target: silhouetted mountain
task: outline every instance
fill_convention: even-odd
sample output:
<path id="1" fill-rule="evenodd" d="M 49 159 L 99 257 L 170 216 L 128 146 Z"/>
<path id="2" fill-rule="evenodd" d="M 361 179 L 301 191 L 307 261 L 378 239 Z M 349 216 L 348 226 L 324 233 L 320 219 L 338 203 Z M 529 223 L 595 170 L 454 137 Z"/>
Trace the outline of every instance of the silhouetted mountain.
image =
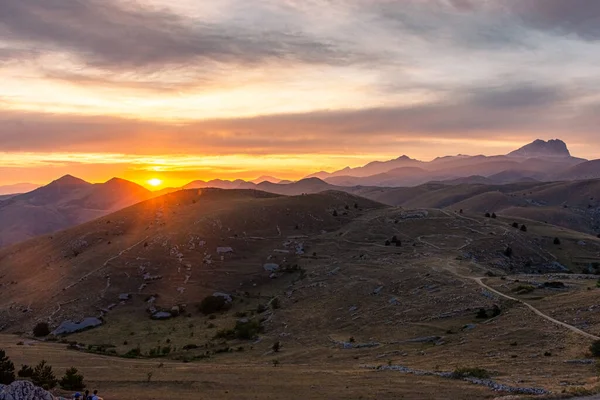
<path id="1" fill-rule="evenodd" d="M 558 139 L 546 141 L 538 139 L 533 142 L 518 149 L 508 154 L 509 156 L 514 157 L 570 157 L 571 155 L 567 147 L 566 143 Z"/>
<path id="2" fill-rule="evenodd" d="M 0 186 L 0 196 L 18 194 L 26 193 L 30 191 L 34 190 L 40 187 L 40 185 L 28 183 L 19 183 L 15 184 Z"/>

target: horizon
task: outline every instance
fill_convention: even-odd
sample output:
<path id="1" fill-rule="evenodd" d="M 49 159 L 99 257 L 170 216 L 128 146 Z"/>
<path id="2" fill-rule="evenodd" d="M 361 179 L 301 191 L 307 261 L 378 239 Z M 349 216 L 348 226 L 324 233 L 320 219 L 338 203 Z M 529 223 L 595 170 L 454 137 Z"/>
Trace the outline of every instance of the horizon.
<path id="1" fill-rule="evenodd" d="M 547 141 L 555 140 L 564 141 L 559 138 L 540 139 L 538 138 L 530 142 L 525 143 L 502 154 L 486 154 L 482 153 L 470 154 L 459 153 L 455 154 L 441 154 L 425 160 L 414 157 L 408 154 L 404 154 L 386 159 L 372 159 L 352 165 L 346 165 L 342 167 L 332 168 L 328 170 L 308 170 L 303 172 L 296 176 L 283 178 L 275 172 L 262 173 L 253 177 L 251 170 L 247 178 L 238 177 L 216 176 L 208 179 L 196 178 L 191 177 L 189 180 L 182 180 L 180 184 L 169 184 L 172 182 L 161 179 L 161 171 L 156 171 L 149 173 L 150 178 L 140 181 L 116 175 L 112 176 L 107 176 L 98 180 L 91 180 L 72 172 L 68 172 L 43 182 L 26 182 L 24 181 L 5 184 L 0 180 L 0 187 L 7 187 L 19 185 L 31 185 L 44 186 L 52 182 L 68 176 L 74 177 L 93 184 L 100 184 L 105 183 L 113 179 L 123 179 L 137 184 L 151 191 L 159 191 L 170 188 L 179 188 L 196 181 L 202 181 L 207 182 L 215 180 L 228 181 L 232 182 L 237 180 L 241 180 L 247 182 L 252 182 L 264 177 L 269 177 L 284 181 L 288 180 L 294 182 L 302 180 L 307 178 L 311 175 L 320 172 L 332 173 L 347 168 L 354 168 L 361 167 L 375 161 L 390 161 L 402 157 L 406 157 L 419 162 L 430 163 L 438 158 L 463 156 L 470 157 L 484 156 L 486 157 L 503 156 L 526 145 L 538 140 Z M 578 157 L 575 155 L 571 152 L 571 157 Z M 570 151 L 569 143 L 565 143 Z"/>

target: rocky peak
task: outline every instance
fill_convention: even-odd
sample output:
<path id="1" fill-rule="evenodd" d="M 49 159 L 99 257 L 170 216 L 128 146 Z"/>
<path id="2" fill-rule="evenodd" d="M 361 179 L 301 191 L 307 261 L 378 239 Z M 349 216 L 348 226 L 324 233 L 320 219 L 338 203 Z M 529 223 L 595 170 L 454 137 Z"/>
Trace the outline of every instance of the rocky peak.
<path id="1" fill-rule="evenodd" d="M 570 157 L 571 155 L 567 147 L 566 143 L 561 140 L 557 139 L 546 141 L 539 139 L 508 154 L 510 157 Z"/>

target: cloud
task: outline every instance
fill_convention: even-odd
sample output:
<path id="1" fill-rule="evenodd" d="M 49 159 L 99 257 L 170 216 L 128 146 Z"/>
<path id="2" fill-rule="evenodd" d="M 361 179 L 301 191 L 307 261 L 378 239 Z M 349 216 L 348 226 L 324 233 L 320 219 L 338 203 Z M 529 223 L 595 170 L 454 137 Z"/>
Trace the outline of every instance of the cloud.
<path id="1" fill-rule="evenodd" d="M 338 65 L 359 60 L 366 61 L 367 57 L 323 40 L 319 40 L 299 31 L 275 31 L 266 26 L 247 27 L 199 20 L 176 14 L 168 10 L 115 0 L 0 0 L 0 33 L 4 39 L 18 44 L 27 43 L 35 47 L 42 47 L 46 50 L 65 51 L 75 55 L 87 65 L 107 69 L 134 68 L 153 68 L 207 61 L 245 65 L 255 65 L 269 60 Z"/>
<path id="2" fill-rule="evenodd" d="M 594 113 L 588 112 L 573 113 L 571 105 L 577 98 L 570 90 L 560 87 L 521 84 L 513 87 L 480 87 L 451 94 L 441 101 L 414 106 L 323 111 L 297 114 L 284 114 L 233 119 L 218 119 L 182 122 L 177 124 L 108 117 L 95 117 L 30 113 L 11 111 L 0 112 L 0 147 L 5 151 L 42 151 L 119 152 L 126 148 L 132 154 L 162 154 L 166 153 L 207 154 L 279 154 L 388 152 L 391 147 L 409 143 L 445 140 L 527 140 L 533 136 L 553 136 L 581 140 L 594 137 L 596 131 L 591 129 Z"/>

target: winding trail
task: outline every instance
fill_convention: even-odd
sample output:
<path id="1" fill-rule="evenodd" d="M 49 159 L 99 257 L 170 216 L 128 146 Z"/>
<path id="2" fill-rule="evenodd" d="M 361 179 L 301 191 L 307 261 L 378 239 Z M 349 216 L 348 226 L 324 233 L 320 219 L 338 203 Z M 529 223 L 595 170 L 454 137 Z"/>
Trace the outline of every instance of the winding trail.
<path id="1" fill-rule="evenodd" d="M 473 280 L 476 282 L 482 287 L 498 295 L 507 299 L 515 301 L 524 305 L 527 307 L 537 315 L 553 323 L 563 327 L 575 333 L 593 340 L 600 340 L 598 336 L 585 332 L 578 328 L 555 319 L 542 312 L 528 303 L 522 300 L 507 295 L 499 291 L 494 289 L 486 284 L 482 282 L 483 277 L 465 277 Z"/>

